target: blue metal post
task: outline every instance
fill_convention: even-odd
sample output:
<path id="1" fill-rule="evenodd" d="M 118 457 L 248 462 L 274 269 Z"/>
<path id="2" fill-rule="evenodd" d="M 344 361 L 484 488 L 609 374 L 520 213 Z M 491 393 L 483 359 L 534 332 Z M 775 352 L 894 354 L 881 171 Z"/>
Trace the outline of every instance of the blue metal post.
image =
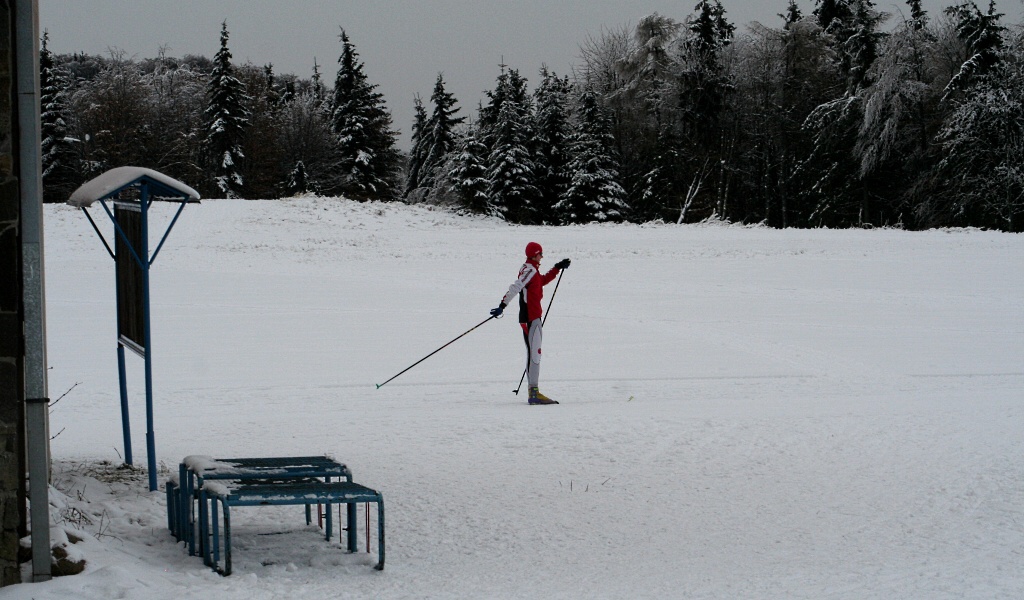
<path id="1" fill-rule="evenodd" d="M 379 562 L 374 568 L 378 570 L 383 570 L 385 562 L 385 515 L 383 498 L 381 493 L 378 498 L 378 546 Z"/>
<path id="2" fill-rule="evenodd" d="M 357 529 L 358 525 L 357 512 L 357 503 L 347 503 L 346 506 L 347 513 L 348 551 L 354 553 L 358 552 L 358 533 Z"/>
<path id="3" fill-rule="evenodd" d="M 150 271 L 148 225 L 149 187 L 147 183 L 143 182 L 140 189 L 142 249 L 144 258 L 142 267 L 143 271 L 143 309 L 144 313 L 145 367 L 147 447 L 148 470 L 150 491 L 155 491 L 158 487 L 157 482 L 153 406 L 152 371 L 151 314 L 150 307 Z"/>
<path id="4" fill-rule="evenodd" d="M 208 553 L 211 557 L 211 562 L 210 566 L 216 567 L 220 559 L 220 546 L 218 516 L 218 500 L 217 496 L 213 496 L 210 501 L 211 513 L 212 541 L 204 538 L 203 540 L 204 548 L 209 548 Z M 225 550 L 228 556 L 230 556 L 230 546 L 229 509 L 225 498 L 223 503 L 225 531 Z"/>
<path id="5" fill-rule="evenodd" d="M 125 355 L 124 347 L 119 341 L 117 350 L 120 391 L 121 409 L 124 445 L 124 463 L 128 465 L 133 465 L 128 396 L 127 389 Z"/>

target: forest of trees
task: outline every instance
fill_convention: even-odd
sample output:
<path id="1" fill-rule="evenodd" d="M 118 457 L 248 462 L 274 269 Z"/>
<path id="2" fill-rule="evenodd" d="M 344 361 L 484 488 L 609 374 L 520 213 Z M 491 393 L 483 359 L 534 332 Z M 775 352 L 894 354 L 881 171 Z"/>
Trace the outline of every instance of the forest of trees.
<path id="1" fill-rule="evenodd" d="M 64 201 L 75 187 L 110 168 L 122 165 L 148 166 L 189 183 L 207 197 L 282 198 L 306 193 L 443 205 L 525 224 L 565 224 L 616 221 L 694 222 L 714 218 L 779 227 L 974 227 L 1024 231 L 1024 34 L 1019 26 L 1005 26 L 993 3 L 960 2 L 933 16 L 914 0 L 897 16 L 880 13 L 872 0 L 805 0 L 811 7 L 789 0 L 776 27 L 758 24 L 738 33 L 720 0 L 703 0 L 682 20 L 656 14 L 583 40 L 574 73 L 561 76 L 541 66 L 532 90 L 520 70 L 500 64 L 494 86 L 475 110 L 463 110 L 439 73 L 429 99 L 412 102 L 412 149 L 399 151 L 392 116 L 345 31 L 340 34 L 336 78 L 328 88 L 314 62 L 311 78 L 275 74 L 271 65 L 232 64 L 226 22 L 213 60 L 199 56 L 129 60 L 122 56 L 55 55 L 43 44 L 41 60 L 45 200 Z"/>

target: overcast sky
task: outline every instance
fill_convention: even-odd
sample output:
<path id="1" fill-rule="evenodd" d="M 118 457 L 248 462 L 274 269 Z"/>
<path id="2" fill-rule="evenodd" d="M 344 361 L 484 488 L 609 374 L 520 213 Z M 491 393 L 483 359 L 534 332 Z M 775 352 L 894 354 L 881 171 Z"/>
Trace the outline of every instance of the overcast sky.
<path id="1" fill-rule="evenodd" d="M 118 49 L 137 59 L 154 57 L 164 45 L 169 56 L 196 54 L 212 57 L 219 48 L 220 23 L 226 20 L 230 34 L 229 47 L 236 63 L 273 64 L 277 74 L 292 73 L 308 79 L 315 58 L 328 85 L 332 85 L 340 52 L 339 28 L 344 27 L 365 65 L 365 72 L 385 97 L 405 147 L 413 114 L 413 98 L 418 93 L 427 103 L 438 72 L 443 72 L 448 91 L 456 95 L 463 114 L 474 114 L 484 90 L 493 89 L 501 61 L 518 70 L 534 85 L 542 64 L 559 74 L 568 74 L 588 36 L 600 36 L 602 29 L 636 23 L 642 16 L 656 12 L 683 21 L 698 1 L 694 0 L 166 0 L 39 0 L 41 29 L 49 32 L 51 50 L 58 53 L 79 51 L 107 55 L 110 49 Z M 789 0 L 723 0 L 727 18 L 743 33 L 745 24 L 755 20 L 776 28 Z M 1024 0 L 999 0 L 996 7 L 1005 14 L 1004 24 L 1020 23 Z M 878 9 L 890 12 L 907 9 L 904 0 L 875 0 Z M 924 0 L 924 4 L 934 17 L 957 0 Z M 816 6 L 815 0 L 797 0 L 806 15 Z M 988 0 L 977 0 L 986 9 Z"/>

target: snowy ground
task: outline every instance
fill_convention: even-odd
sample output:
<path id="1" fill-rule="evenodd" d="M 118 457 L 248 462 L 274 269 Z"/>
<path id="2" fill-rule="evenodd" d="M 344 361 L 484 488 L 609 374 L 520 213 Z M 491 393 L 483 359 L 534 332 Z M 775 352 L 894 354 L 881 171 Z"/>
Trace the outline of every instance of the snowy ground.
<path id="1" fill-rule="evenodd" d="M 153 267 L 156 452 L 166 470 L 191 453 L 220 456 L 330 454 L 351 466 L 358 482 L 383 491 L 387 507 L 388 559 L 384 572 L 373 571 L 374 554 L 349 554 L 305 527 L 299 509 L 239 509 L 234 516 L 235 574 L 222 579 L 177 545 L 167 532 L 163 494 L 147 492 L 145 472 L 116 471 L 122 449 L 117 391 L 113 264 L 81 213 L 64 206 L 46 206 L 47 307 L 51 397 L 76 385 L 52 411 L 55 520 L 85 540 L 70 547 L 89 562 L 86 574 L 0 590 L 1 599 L 540 598 L 986 599 L 1024 597 L 1024 310 L 1024 236 L 976 231 L 793 231 L 721 226 L 605 226 L 530 228 L 402 206 L 306 198 L 287 202 L 212 200 L 186 209 Z M 545 266 L 571 256 L 545 330 L 542 390 L 563 404 L 532 408 L 512 392 L 521 375 L 524 351 L 514 316 L 487 324 L 384 387 L 377 384 L 484 319 L 517 274 L 524 245 L 532 239 L 545 245 Z M 130 354 L 135 463 L 146 465 L 141 361 Z"/>

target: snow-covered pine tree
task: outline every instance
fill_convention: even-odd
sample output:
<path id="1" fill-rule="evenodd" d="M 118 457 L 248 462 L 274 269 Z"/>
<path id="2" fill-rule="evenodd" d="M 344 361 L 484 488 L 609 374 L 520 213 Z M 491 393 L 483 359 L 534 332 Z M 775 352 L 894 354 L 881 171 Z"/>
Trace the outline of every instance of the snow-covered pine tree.
<path id="1" fill-rule="evenodd" d="M 936 171 L 942 186 L 921 208 L 924 215 L 932 217 L 926 225 L 968 225 L 989 227 L 1016 232 L 1024 231 L 1024 66 L 1005 59 L 999 61 L 956 102 L 954 111 L 947 119 L 937 139 L 942 145 L 943 158 Z"/>
<path id="2" fill-rule="evenodd" d="M 412 147 L 407 166 L 407 176 L 404 197 L 411 201 L 418 201 L 423 194 L 417 191 L 421 186 L 421 173 L 426 155 L 430 145 L 429 134 L 427 127 L 427 115 L 421 99 L 418 94 L 414 98 L 414 120 L 411 132 Z"/>
<path id="3" fill-rule="evenodd" d="M 420 179 L 423 187 L 433 188 L 437 180 L 443 176 L 443 167 L 447 161 L 448 154 L 454 150 L 456 144 L 455 128 L 465 121 L 465 117 L 455 117 L 459 110 L 455 96 L 445 90 L 443 75 L 439 73 L 431 97 L 433 110 L 426 123 L 427 137 L 426 153 L 424 157 Z"/>
<path id="4" fill-rule="evenodd" d="M 800 167 L 811 181 L 810 188 L 802 190 L 804 197 L 816 206 L 810 214 L 811 224 L 821 226 L 860 226 L 886 224 L 892 215 L 893 193 L 887 188 L 892 182 L 872 177 L 872 172 L 861 171 L 856 151 L 859 133 L 864 120 L 865 96 L 871 83 L 869 76 L 883 36 L 878 30 L 885 17 L 876 11 L 872 0 L 848 0 L 835 3 L 839 16 L 834 17 L 829 28 L 833 47 L 838 57 L 836 64 L 845 82 L 843 95 L 823 103 L 811 112 L 804 124 L 805 129 L 813 135 L 813 148 Z"/>
<path id="5" fill-rule="evenodd" d="M 679 116 L 684 132 L 695 143 L 708 144 L 719 118 L 725 107 L 726 97 L 733 86 L 724 73 L 721 53 L 731 43 L 735 27 L 725 19 L 725 11 L 720 1 L 701 0 L 695 7 L 696 14 L 687 21 L 687 34 L 682 43 L 679 75 Z"/>
<path id="6" fill-rule="evenodd" d="M 535 117 L 536 151 L 535 159 L 538 191 L 540 195 L 538 203 L 538 216 L 541 222 L 556 223 L 554 208 L 567 190 L 569 181 L 567 171 L 569 151 L 569 140 L 572 133 L 568 99 L 571 87 L 567 77 L 559 77 L 545 67 L 541 69 L 541 80 L 534 94 L 536 107 Z"/>
<path id="7" fill-rule="evenodd" d="M 313 190 L 307 174 L 303 161 L 299 160 L 294 167 L 289 173 L 284 187 L 286 195 L 293 196 L 297 196 L 305 194 Z"/>
<path id="8" fill-rule="evenodd" d="M 839 65 L 847 82 L 846 91 L 852 94 L 869 85 L 864 79 L 877 56 L 878 48 L 884 35 L 879 30 L 880 25 L 888 18 L 888 14 L 877 12 L 874 0 L 818 0 L 819 6 L 813 13 L 823 31 L 829 39 Z"/>
<path id="9" fill-rule="evenodd" d="M 293 101 L 296 96 L 296 84 L 293 79 L 285 82 L 280 99 L 281 104 L 287 104 Z"/>
<path id="10" fill-rule="evenodd" d="M 469 125 L 461 137 L 454 152 L 453 168 L 448 175 L 448 179 L 451 183 L 450 191 L 458 197 L 463 207 L 475 213 L 498 216 L 499 212 L 490 201 L 488 193 L 489 183 L 487 176 L 487 167 L 488 149 L 479 139 L 477 126 Z"/>
<path id="11" fill-rule="evenodd" d="M 511 222 L 524 224 L 536 222 L 537 208 L 536 168 L 533 162 L 531 148 L 532 134 L 528 106 L 516 101 L 515 96 L 509 95 L 502 102 L 495 122 L 490 131 L 491 146 L 487 162 L 488 166 L 489 196 L 491 201 L 505 219 Z"/>
<path id="12" fill-rule="evenodd" d="M 974 1 L 965 1 L 958 5 L 948 7 L 945 12 L 954 19 L 958 38 L 966 45 L 968 58 L 961 66 L 958 72 L 948 84 L 945 94 L 947 99 L 957 93 L 969 89 L 971 85 L 982 79 L 998 65 L 1004 44 L 1004 36 L 1007 29 L 1000 24 L 1002 14 L 996 12 L 994 0 L 990 0 L 988 12 L 983 14 Z"/>
<path id="13" fill-rule="evenodd" d="M 377 86 L 369 83 L 357 51 L 344 30 L 341 30 L 342 52 L 338 60 L 339 66 L 332 97 L 332 128 L 337 137 L 339 175 L 332 191 L 362 200 L 373 199 L 384 200 L 393 199 L 397 168 L 400 158 L 395 146 L 396 132 L 391 129 L 392 121 L 382 94 L 376 91 Z"/>
<path id="14" fill-rule="evenodd" d="M 224 20 L 220 37 L 220 49 L 214 57 L 214 65 L 207 90 L 208 105 L 204 115 L 205 136 L 203 147 L 203 156 L 213 175 L 216 190 L 230 198 L 241 196 L 244 186 L 241 163 L 244 159 L 242 148 L 242 140 L 249 122 L 249 114 L 246 108 L 247 99 L 244 85 L 235 77 L 228 45 L 229 34 Z"/>
<path id="15" fill-rule="evenodd" d="M 941 145 L 941 161 L 930 176 L 934 184 L 916 211 L 926 225 L 972 225 L 1024 232 L 1024 89 L 1024 66 L 1019 57 L 1024 40 L 1019 32 L 1006 46 L 1006 30 L 1000 23 L 1001 15 L 995 12 L 994 2 L 990 2 L 987 13 L 982 13 L 973 2 L 966 2 L 948 11 L 954 17 L 957 35 L 964 44 L 968 58 L 945 91 L 944 100 L 953 107 L 936 138 Z"/>
<path id="16" fill-rule="evenodd" d="M 733 153 L 737 132 L 722 123 L 728 115 L 727 107 L 729 98 L 735 88 L 724 57 L 725 49 L 732 44 L 735 27 L 725 18 L 725 10 L 720 0 L 701 0 L 695 7 L 695 14 L 686 20 L 686 33 L 679 45 L 678 105 L 677 118 L 682 145 L 681 151 L 696 179 L 706 179 L 708 164 L 716 171 L 717 179 L 714 185 L 707 186 L 712 194 L 706 194 L 701 209 L 712 210 L 721 218 L 730 218 L 728 202 Z"/>
<path id="17" fill-rule="evenodd" d="M 854 94 L 870 86 L 869 72 L 879 53 L 879 47 L 887 34 L 880 32 L 880 25 L 888 18 L 887 14 L 880 13 L 875 9 L 873 0 L 852 0 L 851 6 L 853 13 L 849 30 L 850 35 L 845 41 L 843 49 L 843 66 L 847 76 L 847 89 Z"/>
<path id="18" fill-rule="evenodd" d="M 817 8 L 812 12 L 823 31 L 832 32 L 845 28 L 847 23 L 850 21 L 853 15 L 853 11 L 850 5 L 852 0 L 817 0 Z"/>
<path id="19" fill-rule="evenodd" d="M 68 137 L 68 113 L 67 92 L 70 86 L 70 79 L 68 71 L 57 66 L 52 53 L 48 48 L 48 32 L 44 32 L 40 53 L 40 95 L 41 117 L 41 150 L 43 197 L 45 202 L 64 202 L 81 182 L 78 176 L 78 158 L 73 139 Z"/>
<path id="20" fill-rule="evenodd" d="M 264 82 L 263 89 L 265 102 L 271 107 L 276 108 L 281 102 L 281 93 L 273 69 L 272 63 L 268 63 L 263 68 Z"/>
<path id="21" fill-rule="evenodd" d="M 316 99 L 321 100 L 325 99 L 325 88 L 319 66 L 314 56 L 314 61 L 312 69 L 311 84 L 311 89 L 313 94 Z"/>
<path id="22" fill-rule="evenodd" d="M 688 21 L 687 26 L 692 35 L 691 42 L 701 54 L 716 53 L 731 43 L 735 32 L 735 26 L 727 21 L 725 17 L 726 12 L 720 0 L 700 0 L 695 7 L 695 18 Z"/>
<path id="23" fill-rule="evenodd" d="M 803 15 L 795 0 L 789 0 L 789 4 L 787 7 L 786 12 L 778 15 L 779 17 L 783 19 L 784 24 L 783 28 L 787 29 L 794 24 L 800 21 L 803 17 Z"/>
<path id="24" fill-rule="evenodd" d="M 913 29 L 920 30 L 927 26 L 927 13 L 923 8 L 921 0 L 907 0 L 907 3 L 910 9 L 911 14 L 910 19 Z"/>
<path id="25" fill-rule="evenodd" d="M 494 134 L 502 107 L 507 101 L 517 105 L 517 112 L 527 116 L 532 110 L 527 90 L 527 82 L 516 69 L 505 70 L 506 65 L 501 65 L 501 73 L 497 79 L 495 89 L 484 92 L 488 97 L 488 103 L 480 107 L 478 122 L 480 137 L 480 141 L 491 147 L 493 143 Z"/>
<path id="26" fill-rule="evenodd" d="M 626 194 L 619 181 L 617 162 L 611 153 L 612 142 L 607 120 L 594 92 L 586 89 L 580 97 L 577 115 L 576 129 L 572 139 L 571 150 L 572 154 L 568 167 L 570 178 L 569 188 L 561 201 L 554 207 L 561 223 L 579 223 L 617 221 L 625 219 L 628 208 L 625 200 Z"/>

